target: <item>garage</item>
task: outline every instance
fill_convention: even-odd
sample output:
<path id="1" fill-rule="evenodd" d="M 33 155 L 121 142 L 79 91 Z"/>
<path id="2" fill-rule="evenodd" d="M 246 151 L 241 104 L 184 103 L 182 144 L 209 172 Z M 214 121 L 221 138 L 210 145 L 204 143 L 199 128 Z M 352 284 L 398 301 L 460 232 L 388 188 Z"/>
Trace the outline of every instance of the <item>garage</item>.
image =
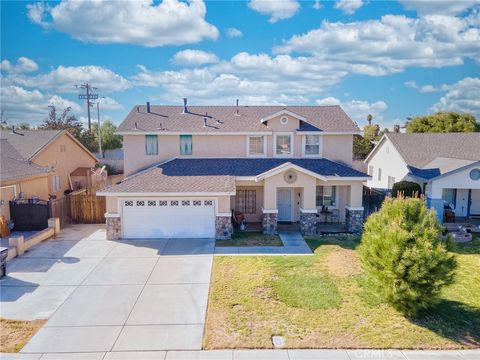
<path id="1" fill-rule="evenodd" d="M 170 199 L 127 199 L 121 200 L 122 212 L 122 216 L 123 238 L 128 239 L 157 238 L 210 238 L 215 237 L 215 211 L 214 200 L 202 199 L 174 198 Z"/>

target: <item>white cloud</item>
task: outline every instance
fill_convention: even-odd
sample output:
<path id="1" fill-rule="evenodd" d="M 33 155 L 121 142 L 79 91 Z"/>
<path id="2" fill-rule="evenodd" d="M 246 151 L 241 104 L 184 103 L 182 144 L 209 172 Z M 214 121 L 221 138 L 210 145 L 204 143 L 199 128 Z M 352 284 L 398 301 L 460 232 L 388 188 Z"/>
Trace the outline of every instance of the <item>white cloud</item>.
<path id="1" fill-rule="evenodd" d="M 269 22 L 274 23 L 280 20 L 286 19 L 292 17 L 299 11 L 300 5 L 297 0 L 250 0 L 248 6 L 252 9 L 264 15 L 270 16 Z"/>
<path id="2" fill-rule="evenodd" d="M 465 58 L 480 59 L 480 29 L 472 17 L 462 18 L 439 15 L 426 16 L 419 19 L 396 15 L 385 15 L 379 20 L 359 21 L 346 23 L 340 22 L 332 23 L 324 21 L 318 29 L 311 30 L 305 34 L 293 36 L 282 45 L 274 49 L 276 53 L 307 53 L 322 61 L 335 61 L 338 67 L 354 73 L 376 76 L 401 72 L 407 67 L 440 67 L 463 64 Z"/>
<path id="3" fill-rule="evenodd" d="M 226 33 L 229 38 L 233 38 L 242 37 L 243 35 L 243 34 L 239 29 L 235 28 L 228 28 L 226 32 Z"/>
<path id="4" fill-rule="evenodd" d="M 457 0 L 453 1 L 443 0 L 398 0 L 403 5 L 405 9 L 415 11 L 422 16 L 430 14 L 456 15 L 461 13 L 474 6 L 480 3 L 478 0 Z"/>
<path id="5" fill-rule="evenodd" d="M 36 62 L 31 59 L 25 57 L 21 57 L 17 59 L 17 63 L 15 65 L 9 62 L 8 60 L 4 59 L 0 64 L 0 70 L 3 71 L 11 73 L 16 73 L 16 74 L 33 72 L 38 70 L 38 66 Z"/>
<path id="6" fill-rule="evenodd" d="M 152 0 L 118 1 L 99 0 L 93 1 L 86 1 L 64 0 L 59 5 L 51 6 L 41 3 L 27 4 L 28 14 L 31 21 L 47 29 L 51 29 L 70 34 L 73 38 L 83 41 L 103 44 L 110 43 L 125 43 L 150 47 L 196 43 L 206 39 L 218 39 L 218 29 L 205 20 L 206 6 L 202 0 L 191 0 L 187 2 L 175 0 L 165 0 L 156 5 Z"/>
<path id="7" fill-rule="evenodd" d="M 64 98 L 58 95 L 51 95 L 45 94 L 37 89 L 29 90 L 16 86 L 1 86 L 1 108 L 9 122 L 34 122 L 38 124 L 46 118 L 49 110 L 48 105 L 54 105 L 59 109 L 63 109 L 70 106 L 74 112 L 81 112 L 82 110 L 81 106 L 77 103 Z"/>
<path id="8" fill-rule="evenodd" d="M 353 15 L 363 4 L 362 0 L 338 0 L 335 4 L 335 8 L 342 10 L 345 14 L 349 15 Z"/>
<path id="9" fill-rule="evenodd" d="M 413 81 L 408 81 L 404 82 L 404 86 L 405 86 L 409 88 L 417 89 L 418 87 L 418 86 L 415 81 L 411 80 Z"/>
<path id="10" fill-rule="evenodd" d="M 100 109 L 107 110 L 118 110 L 123 109 L 123 106 L 120 104 L 114 99 L 110 97 L 105 97 L 100 100 Z"/>
<path id="11" fill-rule="evenodd" d="M 435 86 L 429 85 L 425 85 L 421 87 L 419 91 L 422 93 L 430 93 L 439 91 L 439 89 L 434 87 Z"/>
<path id="12" fill-rule="evenodd" d="M 446 94 L 440 98 L 438 102 L 431 107 L 431 110 L 435 112 L 440 111 L 447 111 L 468 112 L 473 114 L 476 116 L 477 120 L 480 119 L 480 78 L 467 77 L 451 85 L 443 85 L 442 88 L 447 90 Z"/>
<path id="13" fill-rule="evenodd" d="M 325 106 L 328 105 L 340 105 L 347 114 L 355 121 L 359 123 L 366 120 L 367 115 L 371 114 L 375 123 L 383 120 L 383 114 L 388 108 L 387 104 L 383 101 L 378 101 L 371 103 L 367 101 L 361 100 L 341 101 L 334 97 L 328 97 L 316 100 L 316 104 Z"/>
<path id="14" fill-rule="evenodd" d="M 198 65 L 216 63 L 220 60 L 218 58 L 213 52 L 207 52 L 199 50 L 186 49 L 178 52 L 172 57 L 171 62 L 178 65 Z"/>
<path id="15" fill-rule="evenodd" d="M 321 0 L 315 0 L 314 4 L 312 6 L 315 10 L 319 10 L 323 7 L 320 1 Z"/>
<path id="16" fill-rule="evenodd" d="M 99 66 L 90 66 L 60 66 L 46 73 L 42 73 L 37 75 L 31 76 L 23 74 L 16 74 L 9 72 L 2 80 L 2 85 L 15 85 L 27 88 L 40 88 L 54 91 L 65 92 L 75 92 L 79 91 L 73 85 L 87 82 L 96 87 L 103 93 L 125 90 L 131 86 L 129 81 L 120 75 L 115 73 L 109 69 Z"/>

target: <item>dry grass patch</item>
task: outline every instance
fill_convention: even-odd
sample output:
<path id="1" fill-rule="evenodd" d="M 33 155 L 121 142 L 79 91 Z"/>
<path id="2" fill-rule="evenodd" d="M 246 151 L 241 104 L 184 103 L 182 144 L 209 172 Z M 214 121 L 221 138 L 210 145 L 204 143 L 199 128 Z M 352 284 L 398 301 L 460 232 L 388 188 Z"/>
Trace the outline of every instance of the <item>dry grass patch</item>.
<path id="1" fill-rule="evenodd" d="M 464 254 L 459 250 L 459 269 L 456 283 L 445 289 L 437 307 L 417 319 L 409 319 L 371 295 L 358 265 L 355 250 L 359 240 L 354 238 L 328 237 L 306 239 L 315 252 L 314 256 L 264 257 L 216 257 L 214 261 L 204 341 L 204 349 L 234 348 L 272 348 L 271 338 L 274 334 L 284 336 L 287 348 L 417 348 L 440 349 L 480 347 L 480 274 L 477 270 L 480 263 L 480 253 Z"/>
<path id="2" fill-rule="evenodd" d="M 24 321 L 0 319 L 0 352 L 19 352 L 23 347 L 38 330 L 45 322 L 45 320 Z"/>
<path id="3" fill-rule="evenodd" d="M 261 232 L 243 232 L 237 231 L 233 234 L 232 239 L 226 240 L 216 240 L 216 246 L 221 247 L 236 247 L 259 246 L 283 246 L 281 239 L 276 235 L 266 235 Z"/>

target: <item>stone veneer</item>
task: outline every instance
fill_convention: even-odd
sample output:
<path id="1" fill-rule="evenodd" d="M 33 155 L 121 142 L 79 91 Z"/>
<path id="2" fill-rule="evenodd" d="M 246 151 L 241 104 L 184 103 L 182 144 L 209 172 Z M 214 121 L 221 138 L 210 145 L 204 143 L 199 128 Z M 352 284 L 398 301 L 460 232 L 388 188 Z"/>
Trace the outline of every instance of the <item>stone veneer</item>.
<path id="1" fill-rule="evenodd" d="M 106 236 L 107 240 L 119 240 L 121 237 L 121 222 L 120 215 L 118 214 L 107 214 L 105 215 L 106 219 Z"/>
<path id="2" fill-rule="evenodd" d="M 276 213 L 264 213 L 263 215 L 262 222 L 262 226 L 263 234 L 270 235 L 275 235 L 277 232 L 277 228 L 278 214 Z"/>
<path id="3" fill-rule="evenodd" d="M 316 226 L 318 218 L 316 213 L 305 213 L 301 212 L 300 217 L 300 230 L 303 236 L 304 235 L 314 235 L 318 232 Z"/>
<path id="4" fill-rule="evenodd" d="M 363 223 L 363 217 L 364 213 L 363 209 L 350 209 L 346 206 L 345 213 L 345 221 L 346 227 L 349 232 L 355 233 L 359 233 L 362 231 Z"/>
<path id="5" fill-rule="evenodd" d="M 223 240 L 231 239 L 231 238 L 233 231 L 233 227 L 232 223 L 231 218 L 230 216 L 216 216 L 215 223 L 216 239 Z"/>

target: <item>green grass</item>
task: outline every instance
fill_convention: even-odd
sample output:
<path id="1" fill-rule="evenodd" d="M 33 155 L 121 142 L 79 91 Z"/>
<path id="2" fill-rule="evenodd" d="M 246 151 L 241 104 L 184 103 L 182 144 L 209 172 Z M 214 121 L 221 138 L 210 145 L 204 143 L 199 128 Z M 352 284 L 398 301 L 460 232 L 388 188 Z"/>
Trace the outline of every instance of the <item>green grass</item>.
<path id="1" fill-rule="evenodd" d="M 226 240 L 216 240 L 216 246 L 221 247 L 231 247 L 254 246 L 283 246 L 283 244 L 279 237 L 275 235 L 265 235 L 260 232 L 242 232 L 238 231 L 233 234 L 232 239 Z"/>
<path id="2" fill-rule="evenodd" d="M 307 242 L 314 251 L 314 256 L 264 257 L 216 257 L 214 262 L 204 341 L 204 348 L 272 348 L 271 335 L 285 336 L 287 348 L 418 348 L 441 349 L 480 347 L 480 271 L 480 239 L 477 235 L 471 243 L 459 244 L 454 248 L 459 264 L 455 283 L 443 290 L 439 303 L 435 307 L 416 318 L 407 318 L 374 296 L 367 287 L 358 263 L 356 248 L 359 243 L 356 237 L 336 237 L 308 238 Z"/>

